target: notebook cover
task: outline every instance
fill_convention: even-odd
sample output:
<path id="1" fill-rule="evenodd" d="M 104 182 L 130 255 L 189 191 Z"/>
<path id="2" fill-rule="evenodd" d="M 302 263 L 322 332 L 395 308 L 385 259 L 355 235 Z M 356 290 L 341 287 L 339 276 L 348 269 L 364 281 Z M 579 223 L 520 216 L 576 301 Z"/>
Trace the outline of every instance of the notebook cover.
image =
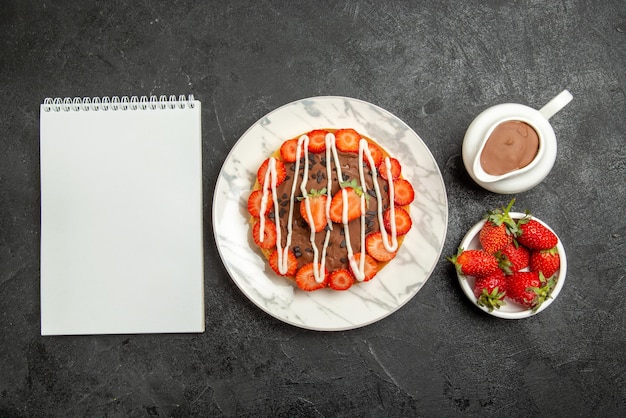
<path id="1" fill-rule="evenodd" d="M 96 105 L 83 102 L 53 106 L 48 102 L 41 106 L 40 133 L 41 180 L 41 335 L 204 332 L 202 185 L 200 101 L 170 100 L 158 104 L 129 107 Z"/>

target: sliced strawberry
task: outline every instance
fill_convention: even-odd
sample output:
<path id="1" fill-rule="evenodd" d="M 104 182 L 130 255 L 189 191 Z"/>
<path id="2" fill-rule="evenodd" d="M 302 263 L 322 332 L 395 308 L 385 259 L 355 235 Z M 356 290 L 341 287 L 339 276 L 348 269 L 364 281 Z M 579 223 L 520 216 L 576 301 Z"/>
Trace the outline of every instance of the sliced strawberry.
<path id="1" fill-rule="evenodd" d="M 250 215 L 256 218 L 260 218 L 261 206 L 261 202 L 263 194 L 262 190 L 254 190 L 250 195 L 248 199 L 248 211 Z M 270 211 L 273 205 L 273 201 L 270 196 L 268 196 L 265 213 L 263 214 L 267 215 Z"/>
<path id="2" fill-rule="evenodd" d="M 378 264 L 376 260 L 372 257 L 369 254 L 365 253 L 364 273 L 364 277 L 363 281 L 368 281 L 372 279 L 376 275 L 378 271 Z M 361 251 L 354 254 L 357 265 L 360 265 Z"/>
<path id="3" fill-rule="evenodd" d="M 288 261 L 287 262 L 287 270 L 284 274 L 280 273 L 278 262 L 278 251 L 274 250 L 269 257 L 269 264 L 273 271 L 277 274 L 283 276 L 287 276 L 291 277 L 295 276 L 298 266 L 298 262 L 296 257 L 292 251 L 288 251 L 287 254 Z"/>
<path id="4" fill-rule="evenodd" d="M 312 130 L 307 135 L 309 138 L 308 150 L 313 153 L 320 153 L 326 151 L 326 146 L 325 139 L 328 132 L 324 130 Z"/>
<path id="5" fill-rule="evenodd" d="M 374 232 L 376 233 L 369 234 L 366 238 L 366 250 L 369 255 L 373 258 L 378 261 L 384 262 L 389 261 L 395 257 L 398 251 L 391 252 L 387 251 L 384 246 L 381 232 Z"/>
<path id="6" fill-rule="evenodd" d="M 336 145 L 337 149 L 341 151 L 346 152 L 358 153 L 359 149 L 359 143 L 361 136 L 358 132 L 353 129 L 340 129 L 335 132 L 336 141 Z"/>
<path id="7" fill-rule="evenodd" d="M 349 270 L 345 269 L 339 269 L 332 272 L 329 276 L 329 287 L 335 290 L 346 290 L 350 288 L 353 284 L 355 280 L 354 276 Z"/>
<path id="8" fill-rule="evenodd" d="M 277 241 L 276 225 L 270 220 L 266 217 L 264 224 L 264 228 L 263 241 L 261 241 L 261 222 L 257 221 L 254 225 L 253 230 L 253 239 L 256 245 L 264 249 L 269 249 L 275 246 Z"/>
<path id="9" fill-rule="evenodd" d="M 356 189 L 351 187 L 346 187 L 345 189 L 347 197 L 348 213 L 348 222 L 360 217 L 361 215 L 361 209 L 360 196 L 362 195 L 362 191 L 359 186 Z M 341 189 L 332 197 L 330 208 L 330 219 L 336 223 L 342 223 L 343 209 L 343 194 Z"/>
<path id="10" fill-rule="evenodd" d="M 401 207 L 395 207 L 394 210 L 395 214 L 396 234 L 400 236 L 404 235 L 409 232 L 412 226 L 412 222 L 409 213 Z M 383 221 L 385 229 L 391 234 L 391 209 L 388 209 L 383 216 Z"/>
<path id="11" fill-rule="evenodd" d="M 286 170 L 284 164 L 281 160 L 275 159 L 276 175 L 276 186 L 280 185 L 284 180 L 286 176 Z M 267 171 L 269 167 L 269 163 L 270 159 L 268 157 L 262 164 L 259 168 L 257 174 L 257 178 L 260 184 L 263 185 L 265 180 L 266 171 Z M 271 180 L 271 173 L 269 179 Z"/>
<path id="12" fill-rule="evenodd" d="M 297 157 L 297 153 L 298 139 L 291 139 L 284 142 L 281 146 L 280 150 L 281 156 L 285 162 L 292 163 L 296 161 Z"/>
<path id="13" fill-rule="evenodd" d="M 314 275 L 314 267 L 313 263 L 309 263 L 304 265 L 297 271 L 296 276 L 296 282 L 299 288 L 305 291 L 312 291 L 320 289 L 325 287 L 328 279 L 328 274 L 326 271 L 324 279 L 321 283 L 317 282 Z"/>
<path id="14" fill-rule="evenodd" d="M 308 194 L 308 199 L 300 198 L 300 213 L 303 218 L 315 232 L 320 232 L 327 226 L 326 211 L 326 203 L 328 198 L 326 194 L 326 188 L 321 189 L 323 190 L 317 191 L 313 188 Z M 306 201 L 308 200 L 313 221 L 312 225 L 306 213 Z"/>
<path id="15" fill-rule="evenodd" d="M 411 184 L 407 179 L 400 178 L 393 181 L 394 189 L 394 203 L 399 206 L 404 206 L 410 204 L 414 199 L 414 190 Z"/>
<path id="16" fill-rule="evenodd" d="M 392 177 L 394 180 L 400 177 L 401 171 L 401 165 L 398 160 L 394 158 L 390 158 L 390 166 Z M 383 179 L 388 180 L 386 163 L 384 159 L 378 167 L 379 174 Z"/>
<path id="17" fill-rule="evenodd" d="M 373 143 L 369 142 L 368 143 L 368 147 L 371 155 L 374 162 L 374 167 L 378 167 L 383 160 L 384 156 L 382 149 L 377 145 Z"/>

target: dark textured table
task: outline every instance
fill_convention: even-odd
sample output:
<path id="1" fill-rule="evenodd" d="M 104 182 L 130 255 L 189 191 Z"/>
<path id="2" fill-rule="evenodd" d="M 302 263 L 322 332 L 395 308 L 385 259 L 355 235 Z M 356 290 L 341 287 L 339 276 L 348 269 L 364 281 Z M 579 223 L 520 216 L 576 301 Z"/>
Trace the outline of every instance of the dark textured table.
<path id="1" fill-rule="evenodd" d="M 266 2 L 222 1 L 206 2 L 1 2 L 0 13 L 0 416 L 537 416 L 617 416 L 626 413 L 625 235 L 626 115 L 626 4 L 622 1 L 447 1 L 404 2 Z M 446 185 L 449 208 L 448 232 L 440 261 L 427 283 L 409 303 L 382 321 L 356 330 L 326 333 L 304 330 L 280 322 L 254 306 L 231 281 L 216 251 L 210 217 L 216 178 L 229 150 L 248 127 L 266 113 L 293 100 L 320 95 L 348 96 L 369 101 L 399 116 L 422 137 L 438 163 Z M 202 101 L 205 238 L 206 333 L 187 335 L 40 336 L 39 246 L 40 232 L 39 105 L 45 97 L 190 94 Z M 539 108 L 565 87 L 572 92 L 575 100 L 551 120 L 559 142 L 556 163 L 549 176 L 531 191 L 517 194 L 516 208 L 528 208 L 558 231 L 568 254 L 568 275 L 560 296 L 545 312 L 525 320 L 502 320 L 486 315 L 471 304 L 461 292 L 452 266 L 443 257 L 454 253 L 466 230 L 490 208 L 506 204 L 511 197 L 484 191 L 469 178 L 461 160 L 461 141 L 473 117 L 491 105 L 513 101 Z"/>

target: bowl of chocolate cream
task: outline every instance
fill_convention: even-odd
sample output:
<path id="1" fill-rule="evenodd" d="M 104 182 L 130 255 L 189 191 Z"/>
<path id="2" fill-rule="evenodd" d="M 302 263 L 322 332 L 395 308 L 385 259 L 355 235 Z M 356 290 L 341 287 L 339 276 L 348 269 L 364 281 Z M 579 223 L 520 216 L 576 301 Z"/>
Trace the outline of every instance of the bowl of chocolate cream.
<path id="1" fill-rule="evenodd" d="M 497 105 L 487 109 L 477 116 L 467 129 L 464 139 L 462 151 L 464 164 L 471 177 L 482 187 L 493 192 L 504 194 L 519 193 L 530 189 L 544 180 L 551 170 L 556 159 L 557 145 L 555 132 L 548 120 L 572 100 L 572 95 L 565 89 L 539 110 L 518 103 L 508 103 Z"/>

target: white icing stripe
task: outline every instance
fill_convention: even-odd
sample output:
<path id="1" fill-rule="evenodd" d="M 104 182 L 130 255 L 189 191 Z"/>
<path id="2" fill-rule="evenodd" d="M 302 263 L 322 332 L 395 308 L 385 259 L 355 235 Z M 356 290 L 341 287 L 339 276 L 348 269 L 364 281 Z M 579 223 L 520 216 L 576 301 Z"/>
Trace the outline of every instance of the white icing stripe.
<path id="1" fill-rule="evenodd" d="M 347 217 L 348 211 L 347 192 L 341 185 L 344 181 L 338 154 L 337 152 L 335 135 L 331 133 L 327 135 L 330 136 L 330 150 L 334 160 L 337 177 L 338 182 L 341 188 L 340 191 L 342 194 L 342 222 L 344 230 L 344 239 L 346 243 L 347 254 L 351 267 L 354 262 L 354 258 L 351 245 L 350 233 L 349 231 Z M 328 157 L 326 161 L 327 167 L 327 171 L 330 172 L 329 169 L 331 162 Z M 332 178 L 329 174 L 328 178 Z"/>
<path id="2" fill-rule="evenodd" d="M 326 161 L 326 173 L 327 177 L 326 180 L 327 196 L 326 209 L 326 214 L 327 224 L 330 230 L 333 230 L 332 222 L 330 219 L 330 208 L 332 197 L 332 180 L 331 157 L 332 150 L 335 146 L 335 137 L 333 133 L 328 133 L 325 137 L 326 151 L 325 149 Z"/>
<path id="3" fill-rule="evenodd" d="M 360 245 L 361 251 L 358 266 L 354 256 L 349 256 L 349 260 L 353 273 L 358 281 L 363 281 L 365 277 L 365 232 L 366 198 L 368 189 L 365 180 L 363 167 L 364 153 L 374 177 L 375 175 L 376 168 L 368 146 L 368 142 L 364 139 L 360 139 L 359 144 L 359 176 L 363 193 L 360 198 L 361 212 L 360 239 Z"/>
<path id="4" fill-rule="evenodd" d="M 263 192 L 261 206 L 261 212 L 263 215 L 266 206 L 268 190 L 268 183 L 272 184 L 271 185 L 272 199 L 274 203 L 274 207 L 278 207 L 277 193 L 276 191 L 277 183 L 276 160 L 274 157 L 270 157 L 268 163 L 268 168 L 265 174 L 263 186 Z M 280 217 L 275 216 L 276 234 L 276 246 L 278 258 L 278 265 L 279 271 L 284 275 L 288 269 L 288 261 L 287 252 L 289 245 L 285 245 L 285 251 L 282 250 L 282 235 L 280 225 Z M 265 215 L 260 216 L 260 242 L 264 240 Z"/>
<path id="5" fill-rule="evenodd" d="M 287 228 L 288 228 L 288 232 L 286 240 L 286 244 L 283 253 L 284 256 L 282 260 L 279 252 L 279 271 L 284 275 L 288 270 L 288 253 L 291 242 L 293 230 L 293 213 L 295 205 L 295 193 L 297 186 L 297 181 L 302 150 L 302 144 L 305 140 L 306 135 L 302 135 L 297 142 L 296 161 L 292 186 L 290 196 L 289 212 Z M 277 251 L 280 251 L 280 248 L 277 244 Z M 277 212 L 275 217 L 279 217 Z"/>
<path id="6" fill-rule="evenodd" d="M 393 252 L 398 249 L 397 234 L 395 218 L 395 212 L 394 195 L 395 193 L 391 169 L 391 162 L 389 156 L 384 159 L 387 178 L 390 207 L 389 206 L 390 214 L 391 238 L 391 243 L 389 241 L 386 229 L 383 222 L 383 215 L 382 210 L 378 212 L 381 233 L 382 231 L 383 245 L 388 252 Z"/>
<path id="7" fill-rule="evenodd" d="M 272 194 L 272 198 L 275 204 L 277 204 L 277 199 L 275 190 L 276 188 L 276 175 L 275 158 L 269 158 L 268 162 L 268 166 L 265 173 L 264 177 L 262 198 L 261 203 L 261 214 L 263 214 L 260 218 L 260 242 L 264 242 L 264 236 L 265 218 L 264 214 L 267 206 L 268 193 L 267 192 L 269 186 L 271 183 Z"/>
<path id="8" fill-rule="evenodd" d="M 384 161 L 387 178 L 390 203 L 390 208 L 391 238 L 390 238 L 384 225 L 381 194 L 380 193 L 380 189 L 377 180 L 377 175 L 375 170 L 373 170 L 373 182 L 377 197 L 377 215 L 384 248 L 389 252 L 395 252 L 398 248 L 397 233 L 395 219 L 395 208 L 393 200 L 394 192 L 393 180 L 391 176 L 391 165 L 389 157 L 385 157 Z"/>
<path id="9" fill-rule="evenodd" d="M 300 186 L 300 190 L 303 198 L 302 202 L 305 204 L 305 210 L 309 226 L 310 226 L 310 235 L 309 240 L 312 246 L 313 252 L 313 271 L 316 282 L 321 283 L 324 277 L 324 267 L 320 267 L 320 262 L 319 250 L 315 242 L 316 235 L 313 216 L 311 211 L 310 200 L 308 194 L 307 186 L 309 169 L 309 155 L 308 151 L 309 138 L 306 134 L 300 137 L 298 144 L 298 151 L 300 151 L 301 145 L 303 143 L 303 149 L 307 150 L 304 154 L 303 180 Z M 300 157 L 297 152 L 296 158 L 299 162 Z M 321 265 L 325 264 L 323 259 Z"/>
<path id="10" fill-rule="evenodd" d="M 368 143 L 364 139 L 360 139 L 359 144 L 358 158 L 359 164 L 359 178 L 362 191 L 359 201 L 361 211 L 360 220 L 360 237 L 361 251 L 360 260 L 358 264 L 357 263 L 350 244 L 348 254 L 348 258 L 351 269 L 357 281 L 363 281 L 365 276 L 364 269 L 364 256 L 363 251 L 365 248 L 365 215 L 366 211 L 365 198 L 365 194 L 367 191 L 367 185 L 366 185 L 363 173 L 363 142 Z"/>
<path id="11" fill-rule="evenodd" d="M 301 144 L 304 140 L 304 135 L 299 138 L 297 145 L 296 158 L 296 163 L 294 171 L 294 179 L 292 185 L 290 196 L 289 212 L 288 223 L 288 232 L 286 244 L 286 248 L 290 247 L 293 228 L 293 212 L 295 205 L 295 193 L 297 186 L 297 179 L 299 171 L 299 167 L 301 155 Z"/>
<path id="12" fill-rule="evenodd" d="M 262 190 L 262 195 L 260 213 L 260 241 L 262 242 L 264 238 L 265 213 L 267 209 L 267 202 L 268 198 L 267 189 L 268 178 L 267 178 L 269 170 L 266 171 L 266 172 Z"/>

